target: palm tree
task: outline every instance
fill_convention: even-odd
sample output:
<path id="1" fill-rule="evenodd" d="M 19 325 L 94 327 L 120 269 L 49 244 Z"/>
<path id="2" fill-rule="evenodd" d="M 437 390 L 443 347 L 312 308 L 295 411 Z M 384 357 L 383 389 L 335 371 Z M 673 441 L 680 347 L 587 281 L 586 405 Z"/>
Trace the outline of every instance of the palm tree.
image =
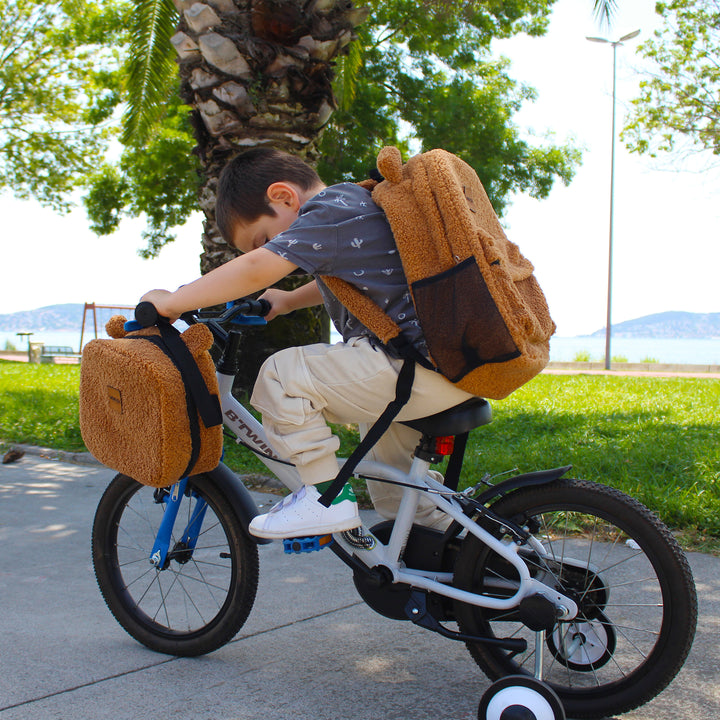
<path id="1" fill-rule="evenodd" d="M 215 188 L 219 172 L 231 156 L 251 146 L 269 143 L 312 161 L 316 158 L 315 141 L 330 117 L 334 104 L 331 84 L 333 60 L 346 49 L 354 37 L 353 30 L 367 15 L 366 10 L 354 8 L 351 0 L 173 0 L 138 0 L 131 60 L 130 107 L 126 120 L 125 139 L 141 140 L 161 107 L 175 71 L 172 55 L 177 54 L 182 100 L 193 108 L 191 117 L 197 142 L 197 152 L 204 175 L 200 195 L 200 206 L 206 217 L 202 268 L 204 272 L 228 260 L 228 249 L 220 239 L 214 221 Z"/>
<path id="2" fill-rule="evenodd" d="M 251 146 L 268 143 L 313 162 L 317 157 L 316 142 L 333 109 L 333 59 L 346 52 L 354 36 L 354 29 L 367 15 L 367 10 L 354 8 L 352 0 L 142 0 L 137 0 L 130 60 L 129 109 L 125 119 L 124 142 L 141 144 L 162 110 L 169 93 L 176 90 L 178 60 L 181 99 L 192 108 L 191 116 L 202 173 L 198 203 L 205 217 L 202 241 L 201 269 L 203 273 L 228 261 L 235 253 L 221 239 L 215 223 L 215 192 L 220 171 L 232 156 Z M 259 362 L 277 348 L 327 339 L 328 324 L 321 310 L 297 313 L 290 322 L 280 318 L 269 329 L 246 340 L 246 354 Z M 247 388 L 254 377 L 255 368 L 250 368 L 241 385 Z"/>

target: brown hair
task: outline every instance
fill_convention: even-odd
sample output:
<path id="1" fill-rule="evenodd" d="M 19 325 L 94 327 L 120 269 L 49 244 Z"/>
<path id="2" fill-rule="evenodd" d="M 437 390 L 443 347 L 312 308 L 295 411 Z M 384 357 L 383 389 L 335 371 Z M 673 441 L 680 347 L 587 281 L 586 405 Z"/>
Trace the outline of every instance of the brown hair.
<path id="1" fill-rule="evenodd" d="M 225 167 L 219 176 L 215 210 L 217 226 L 225 241 L 230 243 L 235 225 L 239 221 L 253 222 L 263 215 L 275 216 L 275 212 L 268 203 L 267 188 L 275 182 L 291 182 L 297 184 L 302 190 L 309 190 L 321 181 L 315 170 L 297 157 L 270 147 L 257 147 L 246 151 L 232 159 Z"/>

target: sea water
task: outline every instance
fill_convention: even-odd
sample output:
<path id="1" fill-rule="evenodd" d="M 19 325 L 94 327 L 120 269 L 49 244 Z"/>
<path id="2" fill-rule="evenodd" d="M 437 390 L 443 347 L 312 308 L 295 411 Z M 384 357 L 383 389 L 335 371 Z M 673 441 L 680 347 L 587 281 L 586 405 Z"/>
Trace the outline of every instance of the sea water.
<path id="1" fill-rule="evenodd" d="M 629 362 L 645 362 L 652 360 L 662 363 L 679 364 L 720 365 L 720 338 L 706 339 L 611 338 L 611 358 L 624 358 Z M 579 353 L 589 354 L 591 361 L 603 361 L 605 351 L 605 338 L 598 336 L 583 336 L 581 337 L 552 337 L 550 344 L 550 359 L 554 361 L 573 361 Z M 39 342 L 49 345 L 69 346 L 75 351 L 79 349 L 80 335 L 79 330 L 74 332 L 70 331 L 36 331 L 30 338 L 30 342 Z M 0 350 L 4 349 L 7 340 L 20 350 L 26 350 L 28 346 L 28 337 L 21 338 L 11 331 L 0 332 Z M 95 336 L 91 325 L 88 333 L 87 327 L 83 340 L 84 345 Z M 333 331 L 330 341 L 339 342 L 340 336 Z"/>

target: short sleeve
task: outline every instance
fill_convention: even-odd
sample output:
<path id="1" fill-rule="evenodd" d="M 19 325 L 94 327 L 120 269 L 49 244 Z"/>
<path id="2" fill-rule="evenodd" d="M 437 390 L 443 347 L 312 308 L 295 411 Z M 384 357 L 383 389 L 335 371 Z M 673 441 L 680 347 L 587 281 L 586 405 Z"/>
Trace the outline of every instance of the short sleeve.
<path id="1" fill-rule="evenodd" d="M 334 265 L 337 251 L 337 228 L 335 224 L 326 224 L 318 221 L 322 218 L 314 217 L 312 213 L 305 213 L 286 231 L 276 236 L 266 243 L 263 247 L 292 262 L 307 273 L 312 275 L 329 273 Z"/>

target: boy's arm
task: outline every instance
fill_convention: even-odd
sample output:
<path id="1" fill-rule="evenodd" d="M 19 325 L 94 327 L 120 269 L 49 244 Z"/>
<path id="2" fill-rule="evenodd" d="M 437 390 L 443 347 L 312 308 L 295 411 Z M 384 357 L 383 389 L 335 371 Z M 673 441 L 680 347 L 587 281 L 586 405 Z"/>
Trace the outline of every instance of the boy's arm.
<path id="1" fill-rule="evenodd" d="M 246 296 L 270 286 L 297 268 L 295 264 L 264 248 L 259 248 L 246 254 L 239 256 L 190 283 L 173 292 L 162 290 L 153 290 L 145 294 L 141 299 L 153 303 L 160 314 L 174 321 L 184 312 L 223 303 Z"/>

